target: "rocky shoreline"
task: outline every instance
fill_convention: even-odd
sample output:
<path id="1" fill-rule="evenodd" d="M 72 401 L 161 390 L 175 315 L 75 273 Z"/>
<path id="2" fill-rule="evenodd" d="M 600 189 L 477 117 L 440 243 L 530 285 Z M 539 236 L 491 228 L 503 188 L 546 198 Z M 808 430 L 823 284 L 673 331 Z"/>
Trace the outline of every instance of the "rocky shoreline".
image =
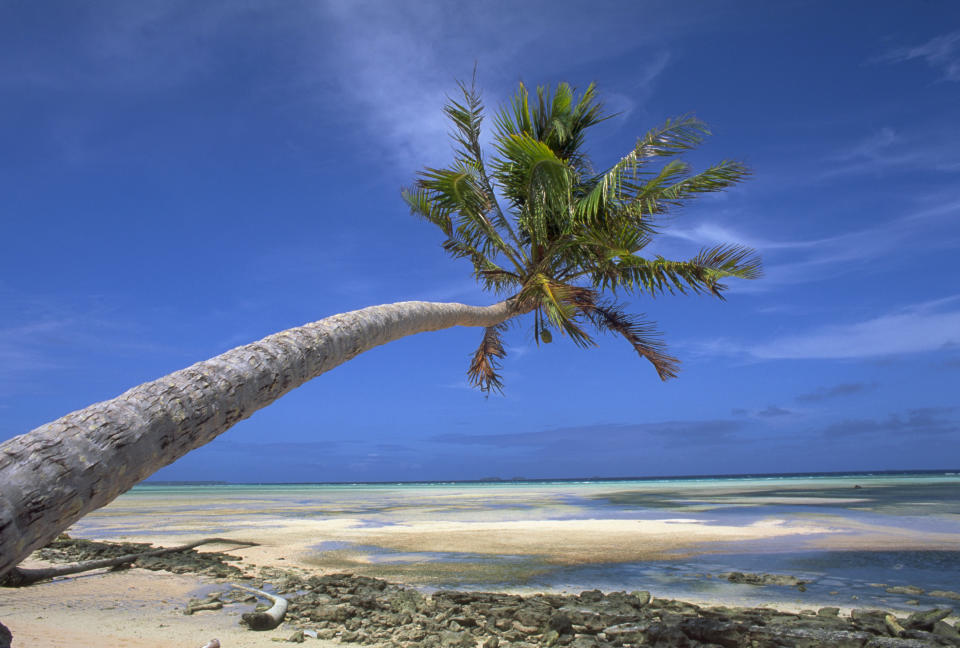
<path id="1" fill-rule="evenodd" d="M 944 621 L 954 612 L 948 607 L 919 611 L 902 618 L 884 610 L 854 609 L 849 617 L 830 607 L 793 613 L 766 608 L 699 606 L 686 602 L 655 598 L 647 592 L 615 592 L 587 591 L 577 595 L 542 594 L 528 595 L 464 591 L 439 591 L 429 594 L 373 578 L 348 574 L 311 575 L 290 570 L 270 568 L 241 569 L 230 554 L 192 551 L 140 559 L 135 565 L 142 568 L 203 575 L 268 588 L 290 600 L 284 627 L 291 631 L 287 641 L 302 642 L 315 638 L 390 648 L 532 648 L 540 646 L 568 646 L 572 648 L 627 648 L 638 646 L 753 648 L 834 646 L 856 648 L 905 648 L 925 646 L 960 646 L 958 626 Z M 149 545 L 103 543 L 61 538 L 39 552 L 41 558 L 58 562 L 103 558 L 150 549 Z M 185 604 L 184 613 L 213 613 L 227 605 L 250 605 L 255 597 L 225 587 L 224 591 Z M 735 573 L 723 576 L 739 582 L 769 583 L 802 587 L 804 583 L 789 576 Z"/>

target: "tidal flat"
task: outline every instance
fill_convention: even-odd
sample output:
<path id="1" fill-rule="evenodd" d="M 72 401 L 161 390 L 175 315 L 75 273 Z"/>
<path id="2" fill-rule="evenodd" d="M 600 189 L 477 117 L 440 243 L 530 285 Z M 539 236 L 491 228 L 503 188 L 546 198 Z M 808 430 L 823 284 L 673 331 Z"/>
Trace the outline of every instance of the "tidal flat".
<path id="1" fill-rule="evenodd" d="M 960 581 L 960 475 L 924 474 L 646 480 L 387 484 L 141 485 L 81 521 L 69 531 L 77 537 L 172 544 L 216 534 L 261 543 L 235 552 L 253 564 L 295 566 L 315 572 L 345 571 L 429 589 L 450 588 L 520 592 L 647 589 L 660 596 L 748 605 L 774 604 L 795 606 L 872 606 L 906 609 L 946 602 L 928 593 L 956 590 Z M 805 580 L 805 589 L 732 583 L 721 574 L 740 571 L 790 574 Z M 913 594 L 896 593 L 897 588 L 910 587 Z"/>

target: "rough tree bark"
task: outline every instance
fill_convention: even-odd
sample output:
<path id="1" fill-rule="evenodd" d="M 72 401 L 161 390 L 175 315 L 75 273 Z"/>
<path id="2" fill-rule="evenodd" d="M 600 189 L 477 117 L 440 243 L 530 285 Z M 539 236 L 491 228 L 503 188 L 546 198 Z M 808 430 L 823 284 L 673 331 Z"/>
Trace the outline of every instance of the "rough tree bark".
<path id="1" fill-rule="evenodd" d="M 209 441 L 294 388 L 369 349 L 409 335 L 459 326 L 486 327 L 495 325 L 521 313 L 515 302 L 507 300 L 484 308 L 454 303 L 406 302 L 371 307 L 334 316 L 307 325 L 283 331 L 134 388 L 117 397 L 74 412 L 0 444 L 0 576 L 86 514 L 105 505 L 143 479 Z"/>

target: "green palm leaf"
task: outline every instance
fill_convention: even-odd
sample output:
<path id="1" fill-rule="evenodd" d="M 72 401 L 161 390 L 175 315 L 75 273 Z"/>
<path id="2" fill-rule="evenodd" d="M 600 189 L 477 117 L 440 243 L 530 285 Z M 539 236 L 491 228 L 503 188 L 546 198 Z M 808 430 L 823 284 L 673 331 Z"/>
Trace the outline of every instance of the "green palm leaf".
<path id="1" fill-rule="evenodd" d="M 532 313 L 534 340 L 550 342 L 557 331 L 581 348 L 596 344 L 583 327 L 587 323 L 625 338 L 640 356 L 651 362 L 662 380 L 676 376 L 679 360 L 667 354 L 654 325 L 601 298 L 602 290 L 656 296 L 666 293 L 706 293 L 722 298 L 726 279 L 755 279 L 762 275 L 760 260 L 753 250 L 739 245 L 722 245 L 702 250 L 694 259 L 675 261 L 660 257 L 646 258 L 638 254 L 656 237 L 661 216 L 705 193 L 725 190 L 746 178 L 750 172 L 741 162 L 724 160 L 696 173 L 678 155 L 697 147 L 710 132 L 704 123 L 690 115 L 669 120 L 640 137 L 631 150 L 603 172 L 597 174 L 584 148 L 588 129 L 607 118 L 592 84 L 580 95 L 569 84 L 539 88 L 533 98 L 522 83 L 511 101 L 494 116 L 493 154 L 488 163 L 481 146 L 483 105 L 475 83 L 460 84 L 461 98 L 449 101 L 444 109 L 453 126 L 454 161 L 447 169 L 424 168 L 413 187 L 403 192 L 413 214 L 441 228 L 445 236 L 443 248 L 454 257 L 470 260 L 476 280 L 487 290 L 512 297 L 517 314 Z M 486 392 L 502 390 L 499 363 L 504 357 L 501 327 L 488 328 L 467 372 L 472 384 Z"/>

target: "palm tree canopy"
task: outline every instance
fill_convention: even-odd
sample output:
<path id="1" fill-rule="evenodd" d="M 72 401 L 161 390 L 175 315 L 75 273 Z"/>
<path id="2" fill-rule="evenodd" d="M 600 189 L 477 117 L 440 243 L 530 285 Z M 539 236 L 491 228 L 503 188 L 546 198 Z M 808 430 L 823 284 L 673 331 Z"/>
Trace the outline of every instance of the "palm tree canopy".
<path id="1" fill-rule="evenodd" d="M 450 100 L 443 110 L 453 123 L 454 159 L 449 168 L 425 168 L 403 194 L 413 213 L 439 227 L 446 236 L 442 247 L 454 257 L 470 259 L 476 278 L 485 289 L 514 298 L 518 313 L 533 312 L 533 333 L 537 343 L 552 341 L 551 329 L 559 331 L 581 347 L 595 344 L 586 326 L 624 336 L 640 356 L 650 361 L 663 381 L 676 376 L 679 361 L 667 353 L 654 324 L 627 312 L 616 300 L 617 294 L 707 293 L 723 299 L 726 278 L 756 279 L 762 275 L 760 259 L 752 249 L 738 245 L 722 245 L 701 250 L 693 259 L 676 261 L 640 254 L 656 235 L 664 214 L 705 193 L 724 190 L 748 177 L 749 169 L 738 161 L 724 160 L 697 173 L 677 156 L 699 145 L 710 130 L 692 114 L 669 120 L 640 137 L 633 149 L 611 167 L 597 173 L 584 150 L 586 130 L 607 118 L 592 83 L 581 95 L 564 82 L 554 90 L 539 86 L 534 99 L 522 82 L 511 101 L 494 118 L 493 155 L 486 157 L 480 143 L 484 107 L 475 84 L 460 84 L 462 98 Z M 499 363 L 506 356 L 501 338 L 505 324 L 488 328 L 467 372 L 472 384 L 484 391 L 502 391 Z"/>

